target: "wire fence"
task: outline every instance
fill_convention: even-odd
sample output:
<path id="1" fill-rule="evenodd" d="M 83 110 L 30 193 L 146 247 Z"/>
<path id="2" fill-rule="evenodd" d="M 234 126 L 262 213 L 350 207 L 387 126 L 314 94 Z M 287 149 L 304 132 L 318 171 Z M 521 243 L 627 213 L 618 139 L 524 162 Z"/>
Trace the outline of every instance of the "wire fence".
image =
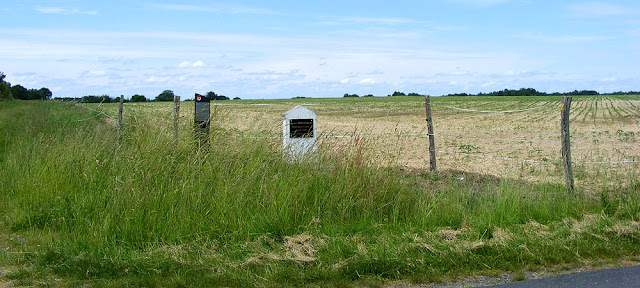
<path id="1" fill-rule="evenodd" d="M 319 140 L 324 139 L 352 139 L 357 138 L 361 139 L 365 138 L 378 139 L 392 139 L 396 141 L 411 139 L 415 142 L 418 139 L 425 139 L 429 136 L 425 127 L 418 131 L 397 131 L 390 133 L 362 133 L 350 132 L 338 133 L 332 132 L 318 135 Z M 537 160 L 510 156 L 480 153 L 473 153 L 440 148 L 436 152 L 440 154 L 454 155 L 467 157 L 500 161 L 545 165 L 557 165 L 561 160 Z M 491 138 L 492 143 L 502 142 L 559 145 L 561 140 L 538 140 L 515 138 L 507 138 L 450 133 L 436 131 L 433 135 L 439 140 L 443 137 L 472 140 Z M 524 109 L 494 110 L 484 110 L 463 108 L 447 105 L 434 105 L 434 107 L 439 107 L 453 111 L 458 111 L 462 113 L 495 114 L 499 114 L 503 116 L 511 115 L 549 108 L 559 104 L 556 100 L 532 107 Z M 69 103 L 74 107 L 80 107 L 90 111 L 94 114 L 78 120 L 68 120 L 68 122 L 80 122 L 87 121 L 101 117 L 105 117 L 117 121 L 117 117 L 107 114 L 102 108 L 104 103 L 99 103 L 97 107 L 93 108 L 78 102 Z M 572 161 L 577 165 L 635 165 L 640 164 L 640 161 L 633 159 L 622 159 L 617 161 L 609 160 L 592 160 Z M 257 136 L 241 135 L 248 139 L 272 139 L 270 140 L 282 139 L 282 136 L 274 134 L 267 136 Z M 137 120 L 135 115 L 128 115 L 134 118 L 132 122 L 122 124 L 136 127 Z M 158 107 L 153 105 L 146 105 L 129 106 L 129 108 L 140 107 Z M 572 143 L 580 144 L 580 141 L 572 140 Z M 425 142 L 416 144 L 427 146 L 426 140 Z M 442 146 L 442 141 L 439 141 L 439 145 Z M 439 119 L 433 119 L 437 123 Z M 168 105 L 168 109 L 172 109 Z"/>

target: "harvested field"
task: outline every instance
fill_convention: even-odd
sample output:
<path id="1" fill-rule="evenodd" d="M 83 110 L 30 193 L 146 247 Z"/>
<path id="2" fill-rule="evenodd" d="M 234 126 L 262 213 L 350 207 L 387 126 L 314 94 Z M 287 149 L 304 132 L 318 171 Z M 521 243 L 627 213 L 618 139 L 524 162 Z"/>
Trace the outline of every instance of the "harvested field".
<path id="1" fill-rule="evenodd" d="M 560 148 L 560 96 L 536 97 L 431 97 L 438 163 L 438 168 L 480 173 L 529 181 L 564 185 Z M 329 153 L 334 149 L 359 149 L 368 156 L 372 165 L 388 166 L 424 170 L 429 168 L 424 101 L 423 97 L 365 97 L 353 99 L 303 99 L 251 101 L 226 101 L 213 104 L 212 112 L 215 125 L 243 137 L 272 138 L 274 145 L 281 145 L 281 114 L 297 105 L 304 105 L 318 113 L 318 132 L 321 151 Z M 571 139 L 576 183 L 580 189 L 597 190 L 605 184 L 610 189 L 617 189 L 633 177 L 638 178 L 640 162 L 640 96 L 580 96 L 574 97 L 571 109 Z M 166 104 L 131 104 L 126 105 L 135 117 L 158 117 L 170 125 L 171 108 Z M 193 117 L 192 102 L 182 102 L 181 123 L 185 128 Z"/>
<path id="2" fill-rule="evenodd" d="M 560 150 L 560 97 L 433 97 L 432 104 L 438 164 L 439 168 L 481 173 L 530 181 L 564 184 Z M 311 99 L 283 101 L 245 101 L 216 105 L 217 123 L 223 127 L 246 136 L 274 138 L 274 145 L 278 145 L 281 131 L 281 114 L 296 105 L 304 105 L 318 113 L 318 128 L 320 146 L 326 150 L 352 148 L 355 144 L 363 147 L 374 165 L 407 167 L 413 169 L 429 169 L 428 159 L 424 99 L 420 97 L 389 97 L 385 98 L 339 99 Z M 571 112 L 572 157 L 575 165 L 577 186 L 589 190 L 605 183 L 614 190 L 619 183 L 629 183 L 629 177 L 637 177 L 640 158 L 640 124 L 640 97 L 597 96 L 593 97 L 574 97 Z M 185 109 L 185 120 L 191 119 L 190 109 Z"/>

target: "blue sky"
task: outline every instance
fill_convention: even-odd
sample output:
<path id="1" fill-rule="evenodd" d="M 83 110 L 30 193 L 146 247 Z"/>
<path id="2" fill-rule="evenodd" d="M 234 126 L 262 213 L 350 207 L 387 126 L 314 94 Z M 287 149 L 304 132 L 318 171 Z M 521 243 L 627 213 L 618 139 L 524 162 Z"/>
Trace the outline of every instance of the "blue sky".
<path id="1" fill-rule="evenodd" d="M 209 91 L 244 99 L 259 99 L 304 97 L 341 97 L 344 93 L 383 96 L 397 91 L 436 95 L 452 93 L 474 93 L 529 87 L 548 92 L 563 92 L 586 89 L 605 92 L 640 90 L 640 2 L 636 0 L 612 1 L 480 0 L 384 1 L 325 0 L 321 1 L 161 1 L 3 0 L 0 6 L 0 71 L 6 74 L 9 82 L 31 88 L 47 87 L 58 97 L 108 94 L 112 96 L 140 94 L 153 98 L 167 88 L 186 98 Z"/>

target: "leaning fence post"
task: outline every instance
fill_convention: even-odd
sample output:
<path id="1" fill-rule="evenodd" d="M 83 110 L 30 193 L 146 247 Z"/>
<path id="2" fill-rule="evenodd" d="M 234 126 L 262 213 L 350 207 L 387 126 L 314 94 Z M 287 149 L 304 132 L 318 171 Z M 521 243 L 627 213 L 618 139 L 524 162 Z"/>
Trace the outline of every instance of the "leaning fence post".
<path id="1" fill-rule="evenodd" d="M 562 146 L 561 150 L 566 181 L 566 185 L 570 194 L 574 188 L 574 182 L 572 166 L 571 159 L 570 142 L 570 138 L 569 119 L 571 102 L 572 98 L 570 97 L 562 97 L 561 120 L 561 144 Z"/>
<path id="2" fill-rule="evenodd" d="M 120 141 L 122 125 L 123 104 L 124 95 L 121 95 L 119 103 L 118 121 L 117 126 L 117 142 L 119 143 Z"/>
<path id="3" fill-rule="evenodd" d="M 174 138 L 177 139 L 178 139 L 178 132 L 179 116 L 180 100 L 180 96 L 175 96 L 174 94 L 174 100 L 173 98 L 174 103 L 173 116 L 173 120 Z"/>
<path id="4" fill-rule="evenodd" d="M 425 98 L 426 118 L 428 129 L 429 144 L 430 162 L 430 170 L 432 171 L 436 171 L 436 155 L 434 133 L 433 128 L 431 111 L 430 102 L 430 96 L 426 94 Z"/>

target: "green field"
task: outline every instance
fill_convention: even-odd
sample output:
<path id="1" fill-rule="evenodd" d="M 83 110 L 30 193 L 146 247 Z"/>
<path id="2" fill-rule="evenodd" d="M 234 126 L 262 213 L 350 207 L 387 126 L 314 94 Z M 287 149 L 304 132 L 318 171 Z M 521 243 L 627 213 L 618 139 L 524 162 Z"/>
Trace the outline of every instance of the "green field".
<path id="1" fill-rule="evenodd" d="M 576 192 L 569 195 L 558 167 L 559 98 L 547 97 L 432 97 L 438 150 L 439 172 L 427 172 L 423 97 L 226 101 L 215 104 L 209 150 L 199 149 L 192 132 L 193 102 L 182 102 L 179 136 L 173 137 L 170 103 L 126 104 L 121 141 L 116 143 L 116 122 L 104 115 L 116 116 L 117 105 L 76 105 L 53 101 L 0 101 L 0 285 L 35 286 L 137 286 L 188 287 L 377 286 L 389 283 L 419 283 L 445 281 L 470 276 L 572 268 L 637 262 L 640 258 L 640 196 L 639 165 L 615 163 L 640 160 L 637 144 L 640 101 L 639 96 L 604 96 L 574 97 L 572 116 L 572 141 L 576 142 Z M 321 136 L 319 153 L 314 161 L 290 164 L 284 161 L 280 149 L 281 113 L 301 103 L 316 111 Z M 537 160 L 531 163 L 498 158 Z M 588 162 L 613 162 L 594 166 Z"/>

